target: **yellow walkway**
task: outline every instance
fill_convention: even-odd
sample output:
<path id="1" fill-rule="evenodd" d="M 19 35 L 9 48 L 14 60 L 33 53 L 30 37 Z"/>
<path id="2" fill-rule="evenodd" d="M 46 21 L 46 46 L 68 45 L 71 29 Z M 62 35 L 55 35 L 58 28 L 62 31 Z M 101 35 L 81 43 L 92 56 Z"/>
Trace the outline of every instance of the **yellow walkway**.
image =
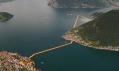
<path id="1" fill-rule="evenodd" d="M 37 52 L 33 54 L 29 57 L 30 59 L 36 55 L 40 54 L 51 51 L 52 50 L 54 50 L 65 46 L 69 45 L 73 43 L 73 41 L 70 41 L 70 42 L 56 47 L 47 49 L 39 52 Z M 78 14 L 74 23 L 73 28 L 75 28 L 79 17 L 79 16 Z"/>
<path id="2" fill-rule="evenodd" d="M 76 19 L 74 23 L 73 28 L 75 28 L 79 17 L 81 15 L 77 15 Z"/>
<path id="3" fill-rule="evenodd" d="M 51 51 L 52 50 L 54 50 L 68 45 L 72 44 L 72 40 L 71 42 L 58 46 L 53 48 L 48 48 L 50 49 L 44 50 L 33 54 L 28 58 L 31 58 L 35 56 L 36 55 L 40 54 Z"/>

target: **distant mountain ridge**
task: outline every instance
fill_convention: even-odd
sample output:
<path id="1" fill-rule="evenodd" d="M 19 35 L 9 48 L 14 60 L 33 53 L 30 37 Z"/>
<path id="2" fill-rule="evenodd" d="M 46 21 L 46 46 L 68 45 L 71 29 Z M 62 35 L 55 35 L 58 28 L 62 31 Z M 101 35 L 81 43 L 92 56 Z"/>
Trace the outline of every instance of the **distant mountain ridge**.
<path id="1" fill-rule="evenodd" d="M 113 3 L 118 2 L 119 2 L 119 0 L 49 0 L 49 1 L 48 5 L 54 8 L 101 8 L 106 7 L 111 5 L 111 3 L 115 2 Z"/>
<path id="2" fill-rule="evenodd" d="M 0 4 L 1 3 L 11 2 L 15 0 L 0 0 Z"/>

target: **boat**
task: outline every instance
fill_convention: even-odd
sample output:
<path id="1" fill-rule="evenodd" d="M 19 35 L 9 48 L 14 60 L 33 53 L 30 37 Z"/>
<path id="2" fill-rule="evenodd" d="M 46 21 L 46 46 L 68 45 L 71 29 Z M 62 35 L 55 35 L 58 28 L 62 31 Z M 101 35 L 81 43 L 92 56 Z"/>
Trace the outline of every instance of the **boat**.
<path id="1" fill-rule="evenodd" d="M 72 16 L 74 14 L 68 13 L 67 16 Z"/>

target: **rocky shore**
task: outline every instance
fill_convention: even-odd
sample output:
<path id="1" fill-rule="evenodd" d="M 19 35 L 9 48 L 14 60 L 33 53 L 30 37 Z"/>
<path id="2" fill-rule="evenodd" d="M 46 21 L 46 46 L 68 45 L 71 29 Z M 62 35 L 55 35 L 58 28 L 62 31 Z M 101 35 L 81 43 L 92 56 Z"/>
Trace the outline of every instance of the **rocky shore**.
<path id="1" fill-rule="evenodd" d="M 2 51 L 1 53 L 0 51 L 0 71 L 39 71 L 41 70 L 37 70 L 33 65 L 33 61 L 27 57 L 25 57 L 21 56 L 16 53 L 11 53 L 6 51 Z"/>
<path id="2" fill-rule="evenodd" d="M 107 46 L 93 46 L 93 43 L 92 42 L 88 42 L 84 40 L 81 36 L 76 36 L 74 33 L 74 32 L 69 31 L 65 33 L 62 37 L 66 40 L 68 40 L 73 41 L 82 45 L 85 46 L 96 49 L 105 50 L 118 51 L 119 51 L 119 47 Z"/>

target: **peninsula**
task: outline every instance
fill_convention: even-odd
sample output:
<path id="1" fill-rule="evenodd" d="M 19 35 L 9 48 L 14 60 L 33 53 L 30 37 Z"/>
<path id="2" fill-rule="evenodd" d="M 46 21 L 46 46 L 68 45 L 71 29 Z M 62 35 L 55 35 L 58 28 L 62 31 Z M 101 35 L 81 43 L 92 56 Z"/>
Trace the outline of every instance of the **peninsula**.
<path id="1" fill-rule="evenodd" d="M 33 65 L 33 61 L 27 57 L 25 57 L 21 56 L 16 53 L 11 53 L 6 51 L 2 51 L 1 53 L 0 51 L 0 71 L 39 71 L 41 70 L 37 70 L 36 67 L 35 69 Z"/>
<path id="2" fill-rule="evenodd" d="M 106 50 L 119 51 L 119 31 L 118 33 L 119 27 L 119 10 L 112 10 L 99 16 L 95 19 L 91 21 L 80 26 L 70 30 L 63 35 L 63 37 L 64 39 L 73 41 L 78 43 L 84 46 L 85 46 L 97 49 L 102 49 Z"/>

